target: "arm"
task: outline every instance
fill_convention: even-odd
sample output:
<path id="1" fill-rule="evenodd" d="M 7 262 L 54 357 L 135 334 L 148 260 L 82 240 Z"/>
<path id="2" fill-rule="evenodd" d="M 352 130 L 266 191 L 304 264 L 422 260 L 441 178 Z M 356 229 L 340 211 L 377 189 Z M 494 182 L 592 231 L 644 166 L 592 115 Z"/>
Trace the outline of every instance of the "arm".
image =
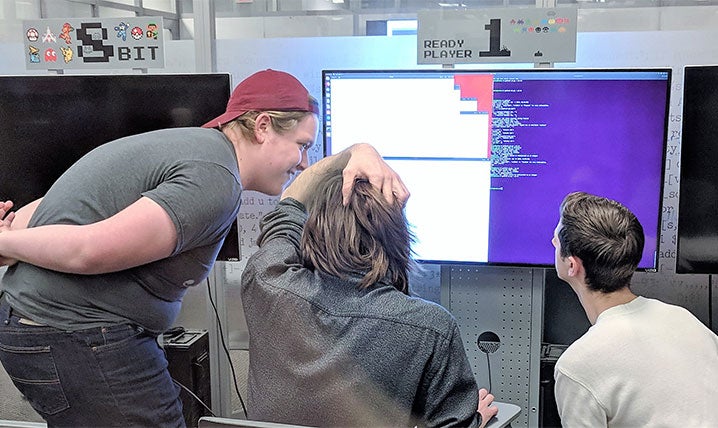
<path id="1" fill-rule="evenodd" d="M 453 322 L 449 336 L 437 343 L 429 364 L 425 370 L 422 381 L 419 387 L 418 394 L 424 398 L 422 406 L 418 411 L 418 415 L 424 420 L 426 426 L 460 427 L 473 426 L 478 426 L 479 418 L 482 418 L 482 427 L 487 421 L 491 411 L 485 394 L 483 402 L 479 399 L 482 395 L 479 390 L 464 348 L 457 325 Z M 481 408 L 489 409 L 480 413 Z"/>
<path id="2" fill-rule="evenodd" d="M 574 427 L 607 427 L 607 416 L 604 408 L 596 399 L 596 398 L 585 386 L 578 382 L 562 371 L 559 363 L 556 365 L 554 374 L 555 380 L 555 398 L 560 418 L 563 426 Z"/>
<path id="3" fill-rule="evenodd" d="M 296 177 L 292 184 L 283 193 L 282 198 L 291 197 L 303 203 L 306 201 L 306 191 L 311 188 L 312 182 L 331 169 L 343 169 L 343 187 L 342 191 L 344 204 L 347 204 L 356 179 L 361 178 L 367 179 L 371 184 L 381 190 L 387 201 L 391 203 L 396 198 L 403 202 L 408 199 L 409 193 L 398 174 L 388 165 L 370 144 L 356 144 L 336 154 L 322 159 L 312 165 Z"/>
<path id="4" fill-rule="evenodd" d="M 3 259 L 14 259 L 52 270 L 69 273 L 84 274 L 96 274 L 120 271 L 168 257 L 174 250 L 177 240 L 177 232 L 173 222 L 163 208 L 149 198 L 143 197 L 115 215 L 99 222 L 86 225 L 48 225 L 24 229 L 17 229 L 14 223 L 28 224 L 24 219 L 31 210 L 17 213 L 11 230 L 0 233 L 0 263 Z"/>
<path id="5" fill-rule="evenodd" d="M 32 216 L 42 200 L 42 197 L 28 204 L 17 210 L 15 216 L 11 229 L 15 230 L 27 228 L 27 227 Z"/>
<path id="6" fill-rule="evenodd" d="M 0 232 L 23 229 L 27 228 L 29 221 L 42 199 L 38 199 L 21 208 L 16 212 L 12 212 L 10 211 L 15 204 L 11 201 L 0 202 Z M 16 263 L 19 260 L 3 256 L 0 253 L 0 266 L 10 266 Z"/>
<path id="7" fill-rule="evenodd" d="M 322 179 L 323 175 L 332 170 L 342 170 L 346 171 L 347 164 L 352 156 L 350 148 L 339 153 L 322 159 L 312 165 L 297 176 L 281 195 L 281 199 L 292 198 L 305 205 L 317 181 Z M 351 183 L 353 186 L 353 178 Z"/>

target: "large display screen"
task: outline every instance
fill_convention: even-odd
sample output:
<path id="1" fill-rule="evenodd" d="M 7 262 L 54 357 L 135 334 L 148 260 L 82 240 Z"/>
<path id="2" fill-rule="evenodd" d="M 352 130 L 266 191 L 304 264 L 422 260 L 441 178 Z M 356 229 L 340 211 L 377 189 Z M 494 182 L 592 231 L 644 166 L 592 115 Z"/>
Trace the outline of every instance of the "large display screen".
<path id="1" fill-rule="evenodd" d="M 718 274 L 718 65 L 710 66 L 689 66 L 684 68 L 684 82 L 680 174 L 676 269 L 676 273 L 691 273 Z"/>
<path id="2" fill-rule="evenodd" d="M 42 196 L 65 170 L 86 153 L 98 146 L 117 138 L 163 128 L 198 126 L 224 112 L 231 90 L 229 73 L 207 74 L 121 75 L 0 76 L 0 200 L 14 200 L 15 207 L 20 207 Z M 227 238 L 219 256 L 220 260 L 236 259 L 240 256 L 236 226 Z"/>
<path id="3" fill-rule="evenodd" d="M 656 269 L 658 251 L 671 69 L 631 69 L 425 70 L 323 70 L 324 136 L 325 154 L 333 154 L 357 142 L 370 142 L 401 176 L 411 193 L 405 212 L 418 239 L 414 247 L 417 260 L 438 263 L 477 263 L 524 266 L 550 266 L 555 262 L 551 239 L 559 217 L 559 204 L 568 192 L 583 191 L 618 200 L 635 212 L 645 229 L 646 245 L 639 269 Z"/>

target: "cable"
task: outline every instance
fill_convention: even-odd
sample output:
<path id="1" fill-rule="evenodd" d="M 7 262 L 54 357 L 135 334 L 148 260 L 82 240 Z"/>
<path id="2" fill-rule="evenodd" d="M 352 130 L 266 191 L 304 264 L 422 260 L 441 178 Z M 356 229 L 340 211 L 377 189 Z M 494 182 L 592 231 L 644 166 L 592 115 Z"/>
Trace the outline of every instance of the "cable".
<path id="1" fill-rule="evenodd" d="M 708 275 L 708 318 L 709 330 L 713 330 L 714 325 L 713 324 L 713 300 L 712 291 L 713 293 L 712 275 Z"/>
<path id="2" fill-rule="evenodd" d="M 488 372 L 488 378 L 489 386 L 488 391 L 491 392 L 492 390 L 492 384 L 491 373 L 490 362 L 489 353 L 486 353 L 487 362 Z"/>
<path id="3" fill-rule="evenodd" d="M 186 392 L 188 393 L 206 409 L 211 415 L 212 416 L 216 416 L 210 408 L 192 391 L 184 385 L 173 378 L 173 382 Z"/>
<path id="4" fill-rule="evenodd" d="M 174 384 L 175 384 L 188 393 L 208 411 L 212 416 L 216 416 L 213 412 L 202 400 L 202 399 L 187 387 L 180 382 L 175 379 L 170 372 L 170 376 Z M 169 358 L 167 354 L 167 350 L 165 346 L 165 339 L 164 334 L 158 335 L 158 344 L 162 350 L 165 356 L 165 359 L 169 362 Z M 171 335 L 166 339 L 170 340 L 182 334 L 183 333 Z M 184 328 L 180 327 L 175 328 L 167 331 L 175 330 L 175 332 L 180 330 L 184 333 Z"/>
<path id="5" fill-rule="evenodd" d="M 247 410 L 239 390 L 236 373 L 231 358 L 229 350 L 224 339 L 224 336 L 217 307 L 212 297 L 211 288 L 211 283 L 209 277 L 207 279 L 207 286 L 209 299 L 214 311 L 217 325 L 222 346 L 224 350 L 232 373 L 232 377 L 234 382 L 234 386 L 245 416 L 247 418 Z"/>
<path id="6" fill-rule="evenodd" d="M 490 361 L 489 354 L 496 352 L 499 348 L 501 343 L 499 336 L 495 333 L 491 331 L 485 331 L 478 336 L 477 341 L 477 345 L 480 350 L 486 354 L 487 358 L 487 363 L 489 386 L 489 392 L 493 391 L 492 390 L 492 385 L 491 374 Z"/>

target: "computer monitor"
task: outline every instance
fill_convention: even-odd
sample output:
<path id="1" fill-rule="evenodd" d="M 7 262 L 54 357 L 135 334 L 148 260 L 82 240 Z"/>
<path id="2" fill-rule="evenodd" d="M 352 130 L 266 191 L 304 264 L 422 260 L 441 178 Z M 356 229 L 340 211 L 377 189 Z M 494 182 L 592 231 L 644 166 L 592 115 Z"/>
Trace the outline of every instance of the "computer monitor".
<path id="1" fill-rule="evenodd" d="M 718 274 L 718 167 L 718 64 L 704 66 L 688 66 L 684 69 L 681 147 L 676 262 L 676 273 Z"/>
<path id="2" fill-rule="evenodd" d="M 523 266 L 550 266 L 555 262 L 551 238 L 559 217 L 559 204 L 568 192 L 583 191 L 618 200 L 636 213 L 645 230 L 646 244 L 639 269 L 656 269 L 658 253 L 671 68 L 647 69 L 399 70 L 323 70 L 324 138 L 326 155 L 334 154 L 357 142 L 371 142 L 405 182 L 411 193 L 405 212 L 418 238 L 414 250 L 418 260 L 435 263 L 472 263 Z"/>
<path id="3" fill-rule="evenodd" d="M 212 73 L 208 74 L 120 75 L 68 75 L 0 76 L 0 200 L 13 200 L 17 208 L 43 196 L 58 177 L 77 160 L 95 147 L 117 138 L 163 128 L 193 126 L 199 126 L 224 112 L 231 90 L 229 73 Z M 236 259 L 240 256 L 236 223 L 218 256 L 219 260 Z"/>

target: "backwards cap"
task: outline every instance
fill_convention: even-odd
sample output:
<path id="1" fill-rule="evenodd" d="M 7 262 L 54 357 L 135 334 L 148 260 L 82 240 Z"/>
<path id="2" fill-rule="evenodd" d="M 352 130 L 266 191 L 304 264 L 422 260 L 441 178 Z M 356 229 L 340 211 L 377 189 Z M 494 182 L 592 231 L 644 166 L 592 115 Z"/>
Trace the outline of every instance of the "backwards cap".
<path id="1" fill-rule="evenodd" d="M 311 102 L 308 90 L 293 76 L 287 73 L 270 69 L 266 69 L 253 74 L 238 84 L 231 95 L 224 113 L 201 126 L 207 128 L 219 127 L 249 111 L 303 111 L 318 114 L 318 106 L 316 102 Z"/>

